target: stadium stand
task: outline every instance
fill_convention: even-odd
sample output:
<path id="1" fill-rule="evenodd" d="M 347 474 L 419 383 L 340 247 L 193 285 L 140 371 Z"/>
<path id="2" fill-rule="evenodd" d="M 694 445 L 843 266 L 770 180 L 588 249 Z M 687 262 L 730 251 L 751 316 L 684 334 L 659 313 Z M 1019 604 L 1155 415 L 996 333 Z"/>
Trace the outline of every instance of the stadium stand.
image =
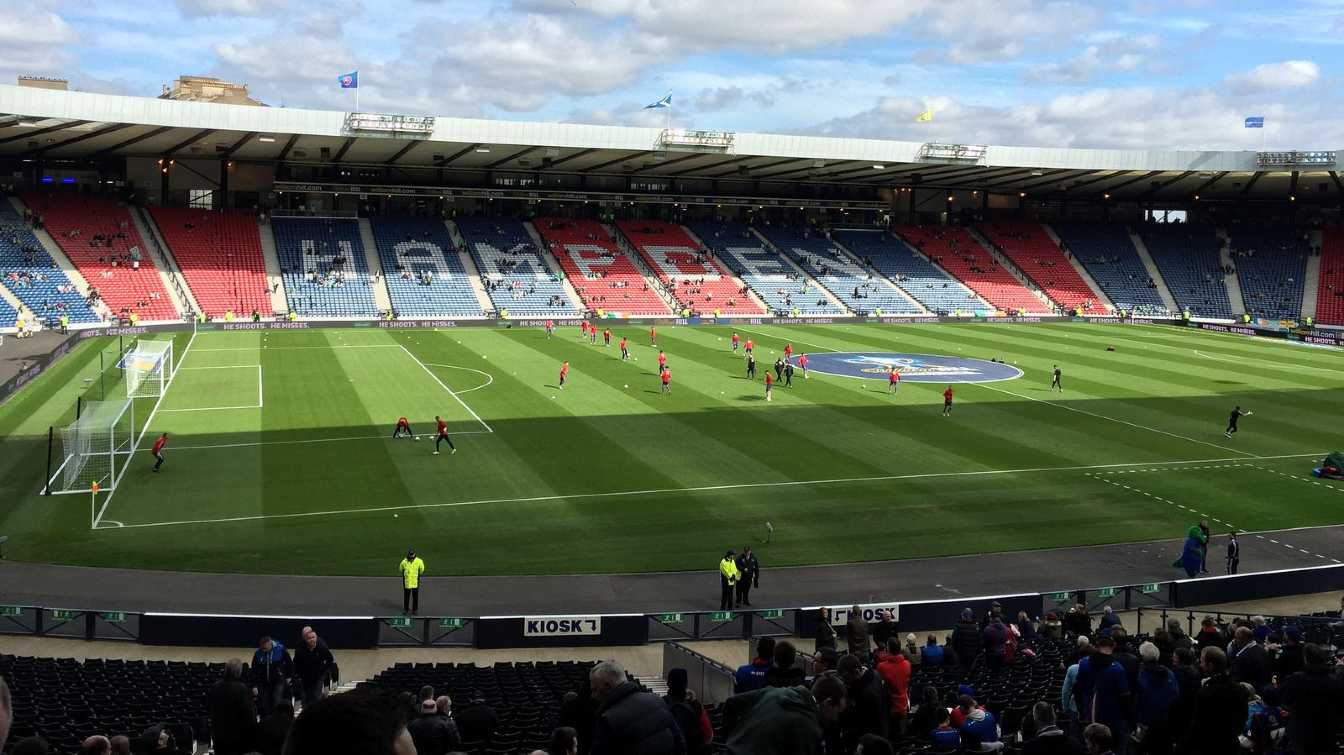
<path id="1" fill-rule="evenodd" d="M 617 228 L 640 254 L 646 265 L 656 272 L 661 283 L 668 289 L 679 304 L 696 312 L 706 313 L 716 311 L 728 315 L 764 315 L 764 309 L 744 293 L 743 289 L 678 225 L 652 220 L 617 221 Z"/>
<path id="2" fill-rule="evenodd" d="M 774 252 L 767 249 L 744 223 L 697 223 L 688 225 L 692 232 L 725 263 L 734 276 L 739 278 L 767 304 L 771 311 L 779 314 L 824 315 L 838 315 L 844 313 L 821 294 L 811 289 L 816 285 L 811 279 L 801 275 Z"/>
<path id="3" fill-rule="evenodd" d="M 886 231 L 870 230 L 837 230 L 832 232 L 832 237 L 841 243 L 933 313 L 941 315 L 950 315 L 955 311 L 970 312 L 988 310 L 989 306 L 961 283 L 948 275 L 913 250 L 910 246 Z"/>
<path id="4" fill-rule="evenodd" d="M 508 311 L 511 317 L 568 316 L 579 314 L 564 289 L 561 280 L 553 273 L 522 222 L 504 218 L 468 217 L 454 221 L 478 269 L 484 286 L 497 311 Z"/>
<path id="5" fill-rule="evenodd" d="M 11 328 L 16 326 L 18 311 L 6 301 L 0 300 L 0 328 Z"/>
<path id="6" fill-rule="evenodd" d="M 480 305 L 464 264 L 442 219 L 435 217 L 377 217 L 370 220 L 372 230 L 394 312 L 399 316 L 422 317 L 446 316 L 451 317 L 481 317 L 485 314 Z"/>
<path id="7" fill-rule="evenodd" d="M 1237 228 L 1229 230 L 1230 252 L 1240 285 L 1247 313 L 1259 318 L 1297 320 L 1301 316 L 1307 255 L 1311 248 L 1301 232 L 1290 229 L 1262 228 L 1253 229 Z"/>
<path id="8" fill-rule="evenodd" d="M 0 201 L 0 280 L 25 306 L 48 324 L 53 324 L 61 314 L 67 315 L 72 323 L 96 323 L 100 319 L 66 275 L 53 260 L 23 220 L 7 201 Z"/>
<path id="9" fill-rule="evenodd" d="M 1080 261 L 1117 308 L 1131 311 L 1141 315 L 1169 314 L 1155 284 L 1138 254 L 1125 226 L 1104 224 L 1053 223 L 1052 227 L 1071 254 Z"/>
<path id="10" fill-rule="evenodd" d="M 36 214 L 64 253 L 116 316 L 128 317 L 133 313 L 143 320 L 175 320 L 180 317 L 154 263 L 127 209 L 115 201 L 66 195 L 27 194 L 23 198 L 25 204 Z"/>
<path id="11" fill-rule="evenodd" d="M 539 218 L 533 223 L 586 305 L 593 311 L 602 310 L 615 313 L 649 316 L 671 315 L 672 311 L 623 251 L 618 249 L 606 229 L 596 221 L 555 218 Z"/>
<path id="12" fill-rule="evenodd" d="M 852 259 L 819 232 L 779 226 L 762 228 L 763 233 L 773 244 L 796 262 L 810 275 L 857 314 L 868 314 L 880 309 L 884 314 L 901 315 L 922 315 L 921 309 L 885 279 L 874 275 Z"/>
<path id="13" fill-rule="evenodd" d="M 322 218 L 303 219 L 293 218 L 276 218 L 271 222 L 290 309 L 299 315 L 325 317 L 376 317 L 378 313 L 371 288 L 371 282 L 358 222 L 354 220 Z"/>
<path id="14" fill-rule="evenodd" d="M 1344 325 L 1344 230 L 1334 229 L 1324 231 L 1321 253 L 1319 288 L 1315 318 L 1317 322 L 1324 324 Z"/>
<path id="15" fill-rule="evenodd" d="M 1019 221 L 979 224 L 976 228 L 1053 301 L 1071 313 L 1075 308 L 1087 312 L 1104 312 L 1104 308 L 1090 287 L 1056 243 L 1039 223 Z"/>
<path id="16" fill-rule="evenodd" d="M 953 226 L 902 226 L 894 229 L 898 235 L 994 306 L 1007 312 L 1049 313 L 1051 308 L 1042 302 L 996 261 L 966 229 Z"/>
<path id="17" fill-rule="evenodd" d="M 214 211 L 201 209 L 153 207 L 150 212 L 183 274 L 198 304 L 208 317 L 223 317 L 228 311 L 242 317 L 255 311 L 264 316 L 273 315 L 260 239 L 255 217 L 251 213 Z"/>
<path id="18" fill-rule="evenodd" d="M 1223 277 L 1224 273 L 1219 253 L 1223 243 L 1212 227 L 1181 224 L 1149 224 L 1142 226 L 1138 232 L 1178 306 L 1189 310 L 1194 317 L 1231 319 L 1234 314 Z"/>

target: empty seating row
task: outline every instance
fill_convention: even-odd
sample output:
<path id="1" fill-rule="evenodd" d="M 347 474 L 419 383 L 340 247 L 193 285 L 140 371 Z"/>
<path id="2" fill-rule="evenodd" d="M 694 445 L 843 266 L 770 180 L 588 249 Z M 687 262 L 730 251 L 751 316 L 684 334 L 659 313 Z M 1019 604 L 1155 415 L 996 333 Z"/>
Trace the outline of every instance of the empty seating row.
<path id="1" fill-rule="evenodd" d="M 114 201 L 62 194 L 28 194 L 23 197 L 25 203 L 36 214 L 64 253 L 115 314 L 128 317 L 133 313 L 146 320 L 176 320 L 179 316 L 127 208 Z"/>
<path id="2" fill-rule="evenodd" d="M 373 234 L 394 312 L 399 316 L 422 317 L 446 316 L 453 317 L 480 317 L 484 314 L 463 262 L 442 219 L 435 217 L 378 217 L 370 220 Z"/>
<path id="3" fill-rule="evenodd" d="M 544 259 L 544 252 L 539 249 L 521 221 L 503 218 L 470 217 L 457 219 L 455 223 L 479 271 L 482 283 L 496 310 L 509 313 L 509 317 L 536 317 L 573 316 L 579 313 L 559 278 Z"/>
<path id="4" fill-rule="evenodd" d="M 298 315 L 324 317 L 374 317 L 378 315 L 358 222 L 350 219 L 318 218 L 274 218 L 272 227 L 290 309 Z"/>
<path id="5" fill-rule="evenodd" d="M 618 229 L 639 253 L 646 264 L 658 274 L 660 280 L 672 293 L 679 304 L 694 311 L 705 313 L 717 311 L 729 315 L 764 315 L 764 309 L 745 293 L 744 286 L 727 275 L 704 249 L 678 225 L 652 220 L 630 220 L 617 222 Z"/>
<path id="6" fill-rule="evenodd" d="M 1117 308 L 1131 311 L 1141 315 L 1163 315 L 1170 314 L 1147 269 L 1134 246 L 1127 228 L 1122 225 L 1104 224 L 1057 223 L 1051 226 L 1068 250 L 1087 270 Z"/>
<path id="7" fill-rule="evenodd" d="M 766 238 L 854 312 L 865 315 L 879 311 L 893 315 L 922 315 L 921 308 L 886 279 L 863 268 L 819 232 L 776 226 L 761 229 Z"/>
<path id="8" fill-rule="evenodd" d="M 1254 229 L 1236 228 L 1229 231 L 1230 253 L 1243 296 L 1246 311 L 1254 317 L 1296 320 L 1301 316 L 1307 255 L 1311 247 L 1302 232 L 1289 229 Z"/>
<path id="9" fill-rule="evenodd" d="M 1323 324 L 1344 325 L 1344 230 L 1331 229 L 1324 231 L 1321 252 L 1319 283 L 1315 320 Z"/>
<path id="10" fill-rule="evenodd" d="M 1010 312 L 1049 313 L 1050 308 L 1025 287 L 988 252 L 966 229 L 954 226 L 903 226 L 895 229 L 897 234 L 995 307 Z"/>
<path id="11" fill-rule="evenodd" d="M 151 207 L 151 214 L 181 270 L 200 308 L 210 317 L 221 317 L 229 311 L 244 317 L 254 311 L 264 315 L 273 314 L 262 249 L 255 216 L 251 213 L 216 211 L 202 209 Z"/>
<path id="12" fill-rule="evenodd" d="M 772 312 L 783 315 L 841 315 L 843 311 L 829 301 L 812 280 L 798 271 L 763 244 L 744 223 L 693 223 L 688 226 L 727 266 L 734 276 L 739 278 L 766 303 Z"/>
<path id="13" fill-rule="evenodd" d="M 17 310 L 6 301 L 0 299 L 0 328 L 11 328 L 16 326 L 18 315 Z"/>
<path id="14" fill-rule="evenodd" d="M 672 311 L 624 252 L 619 250 L 608 232 L 597 221 L 554 218 L 538 218 L 534 224 L 587 307 L 593 311 L 603 310 L 613 313 L 640 316 L 672 315 Z"/>
<path id="15" fill-rule="evenodd" d="M 989 311 L 991 307 L 958 281 L 951 277 L 914 251 L 910 246 L 886 231 L 878 230 L 837 230 L 832 232 L 832 237 L 844 245 L 867 264 L 890 280 L 931 312 L 945 316 L 958 312 L 967 313 Z"/>
<path id="16" fill-rule="evenodd" d="M 976 227 L 984 236 L 997 246 L 1004 255 L 1054 302 L 1066 311 L 1103 312 L 1104 308 L 1097 299 L 1095 294 L 1057 244 L 1039 223 L 1020 221 L 982 224 Z"/>
<path id="17" fill-rule="evenodd" d="M 1194 317 L 1232 319 L 1233 313 L 1224 277 L 1220 255 L 1222 244 L 1213 227 L 1180 224 L 1149 224 L 1142 227 L 1139 234 L 1178 306 L 1189 310 Z"/>
<path id="18" fill-rule="evenodd" d="M 62 314 L 67 315 L 72 323 L 94 323 L 100 320 L 73 283 L 52 259 L 28 226 L 8 202 L 0 199 L 0 284 L 4 285 L 30 310 L 49 325 L 54 324 Z"/>

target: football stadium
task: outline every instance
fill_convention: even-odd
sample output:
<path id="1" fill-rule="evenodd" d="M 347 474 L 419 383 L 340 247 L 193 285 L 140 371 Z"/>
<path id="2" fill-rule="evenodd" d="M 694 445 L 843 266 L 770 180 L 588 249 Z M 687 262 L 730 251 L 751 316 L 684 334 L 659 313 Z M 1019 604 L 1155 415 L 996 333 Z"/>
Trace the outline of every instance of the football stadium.
<path id="1" fill-rule="evenodd" d="M 675 125 L 671 94 L 644 109 L 669 111 L 663 126 L 468 118 L 353 108 L 270 107 L 176 93 L 233 84 L 191 76 L 159 98 L 66 89 L 53 80 L 23 77 L 0 97 L 0 615 L 0 752 L 581 753 L 1342 752 L 1344 621 L 1344 355 L 1344 187 L 1331 149 L 1105 149 L 704 130 Z M 358 89 L 356 72 L 332 83 Z"/>

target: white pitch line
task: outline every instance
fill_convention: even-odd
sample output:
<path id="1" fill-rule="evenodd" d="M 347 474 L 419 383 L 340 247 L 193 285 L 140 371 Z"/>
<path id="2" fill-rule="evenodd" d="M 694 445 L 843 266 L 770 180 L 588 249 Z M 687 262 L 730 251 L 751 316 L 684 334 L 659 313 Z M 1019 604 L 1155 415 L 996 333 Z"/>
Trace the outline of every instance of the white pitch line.
<path id="1" fill-rule="evenodd" d="M 273 519 L 290 519 L 427 509 L 451 508 L 492 504 L 552 502 L 580 499 L 605 498 L 747 489 L 798 487 L 918 479 L 968 477 L 1049 472 L 1072 471 L 1142 465 L 1196 463 L 1209 460 L 1193 460 L 1180 462 L 1141 462 L 1129 464 L 1116 464 L 929 473 L 792 481 L 728 484 L 695 487 L 669 488 L 593 493 L 583 493 L 515 498 L 482 499 L 453 502 L 417 504 L 295 513 L 254 515 L 209 519 L 143 523 L 125 525 L 124 529 L 209 524 L 232 523 Z M 1318 454 L 1301 454 L 1296 456 L 1313 456 Z M 1294 458 L 1287 456 L 1262 458 Z"/>
<path id="2" fill-rule="evenodd" d="M 225 366 L 213 366 L 191 367 L 180 367 L 177 369 L 186 371 L 201 370 L 234 369 L 239 369 L 255 367 L 260 368 L 260 365 L 229 365 Z"/>
<path id="3" fill-rule="evenodd" d="M 493 383 L 493 374 L 478 369 L 454 365 L 435 363 L 424 363 L 430 366 L 463 370 L 477 373 L 486 376 L 487 380 L 485 384 L 471 388 L 455 392 L 460 394 L 477 390 L 487 387 Z"/>
<path id="4" fill-rule="evenodd" d="M 179 408 L 160 410 L 164 413 L 183 412 L 197 412 L 206 411 L 229 410 L 258 409 L 263 407 L 259 404 L 257 405 L 235 406 L 209 407 Z"/>
<path id="5" fill-rule="evenodd" d="M 466 409 L 471 416 L 477 420 L 488 432 L 494 433 L 493 429 L 464 401 L 436 375 L 417 357 L 408 349 L 404 345 L 398 344 L 402 350 L 426 372 L 437 383 Z"/>
<path id="6" fill-rule="evenodd" d="M 200 352 L 223 352 L 265 350 L 290 350 L 323 349 L 327 350 L 338 349 L 377 348 L 398 348 L 400 344 L 375 344 L 357 345 L 331 344 L 324 346 L 274 346 L 230 347 L 200 348 L 195 351 Z"/>
<path id="7" fill-rule="evenodd" d="M 212 444 L 180 446 L 173 446 L 173 452 L 188 450 L 205 450 L 227 448 L 237 448 L 276 445 L 297 445 L 366 440 L 391 440 L 389 435 L 367 435 L 365 436 L 348 436 L 331 438 L 303 439 L 283 441 L 260 441 L 240 443 Z M 471 431 L 456 431 L 452 433 L 453 436 L 473 434 L 491 434 L 483 430 L 473 430 Z M 422 434 L 421 437 L 430 438 L 431 434 Z"/>

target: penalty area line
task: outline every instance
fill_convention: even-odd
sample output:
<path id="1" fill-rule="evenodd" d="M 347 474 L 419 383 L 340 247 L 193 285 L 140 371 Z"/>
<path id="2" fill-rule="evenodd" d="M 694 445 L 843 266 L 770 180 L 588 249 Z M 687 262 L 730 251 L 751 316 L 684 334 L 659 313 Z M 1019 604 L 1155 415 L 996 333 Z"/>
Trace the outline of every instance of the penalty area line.
<path id="1" fill-rule="evenodd" d="M 502 498 L 319 511 L 253 515 L 194 520 L 184 520 L 128 524 L 116 529 L 133 529 L 193 525 L 234 523 L 281 519 L 303 519 L 320 517 L 449 508 L 510 503 L 536 503 L 686 493 L 695 493 L 747 489 L 800 487 L 937 478 L 950 478 L 1090 470 L 1123 467 L 1207 463 L 1243 460 L 1239 458 L 1233 458 L 1052 467 L 925 473 L 811 480 L 726 484 L 705 486 L 588 493 L 561 494 L 518 498 Z M 1318 456 L 1318 453 L 1255 457 L 1259 459 L 1294 458 Z"/>

